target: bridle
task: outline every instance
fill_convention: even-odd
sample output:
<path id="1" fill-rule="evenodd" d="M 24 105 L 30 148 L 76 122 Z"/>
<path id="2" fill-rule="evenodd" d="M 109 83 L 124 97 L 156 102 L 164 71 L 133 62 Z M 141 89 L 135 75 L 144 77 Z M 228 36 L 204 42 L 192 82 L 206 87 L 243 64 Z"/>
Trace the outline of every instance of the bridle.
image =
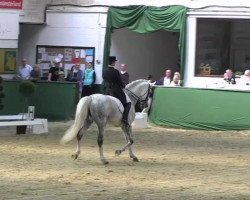
<path id="1" fill-rule="evenodd" d="M 146 103 L 147 105 L 149 94 L 150 96 L 150 83 L 148 86 L 148 90 L 143 94 L 144 95 L 138 96 L 131 91 L 129 89 L 125 88 L 126 91 L 130 92 L 134 99 L 135 98 L 136 100 L 136 104 L 139 104 L 140 107 L 145 107 Z M 147 94 L 146 98 L 144 99 L 141 98 L 146 94 Z"/>

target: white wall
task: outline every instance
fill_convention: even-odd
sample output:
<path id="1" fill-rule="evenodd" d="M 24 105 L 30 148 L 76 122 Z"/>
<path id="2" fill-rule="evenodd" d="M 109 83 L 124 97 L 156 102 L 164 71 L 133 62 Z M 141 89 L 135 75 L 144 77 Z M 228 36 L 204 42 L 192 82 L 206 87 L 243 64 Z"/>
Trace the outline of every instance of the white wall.
<path id="1" fill-rule="evenodd" d="M 49 12 L 47 15 L 47 25 L 35 25 L 21 24 L 21 31 L 19 41 L 19 60 L 23 57 L 28 58 L 30 64 L 34 64 L 36 56 L 36 45 L 68 46 L 95 47 L 95 59 L 102 61 L 103 53 L 104 40 L 106 21 L 106 15 L 99 13 L 63 13 Z M 95 62 L 95 68 L 97 76 L 97 79 L 96 83 L 99 84 L 102 82 L 102 63 Z"/>
<path id="2" fill-rule="evenodd" d="M 18 48 L 18 44 L 19 26 L 19 11 L 15 12 L 11 11 L 5 11 L 1 10 L 0 17 L 0 48 Z M 12 78 L 12 75 L 6 74 L 1 74 L 2 77 L 8 79 L 8 78 Z"/>
<path id="3" fill-rule="evenodd" d="M 95 47 L 95 59 L 102 62 L 95 62 L 95 68 L 97 76 L 97 84 L 102 84 L 102 65 L 106 20 L 106 14 L 90 13 L 70 13 L 48 12 L 47 17 L 47 24 L 42 25 L 22 24 L 19 41 L 19 62 L 22 57 L 26 57 L 30 64 L 34 64 L 36 56 L 36 46 L 39 45 L 66 46 L 80 46 Z M 156 80 L 163 76 L 167 67 L 170 67 L 173 71 L 177 71 L 178 53 L 178 44 L 179 34 L 165 31 L 159 31 L 148 34 L 141 34 L 135 33 L 126 29 L 117 29 L 111 36 L 112 40 L 111 55 L 116 55 L 119 60 L 117 66 L 121 63 L 125 62 L 129 66 L 128 71 L 131 77 L 131 81 L 140 78 L 144 78 L 151 73 Z"/>
<path id="4" fill-rule="evenodd" d="M 179 34 L 175 33 L 169 32 L 162 30 L 151 33 L 140 34 L 131 31 L 125 28 L 121 29 L 116 29 L 111 36 L 112 41 L 110 55 L 116 55 L 118 60 L 116 67 L 118 70 L 121 63 L 126 63 L 128 66 L 127 72 L 128 71 L 130 75 L 130 81 L 142 78 L 146 78 L 151 73 L 156 80 L 165 75 L 166 68 L 170 68 L 174 71 L 178 71 L 177 67 L 178 57 L 178 46 Z"/>

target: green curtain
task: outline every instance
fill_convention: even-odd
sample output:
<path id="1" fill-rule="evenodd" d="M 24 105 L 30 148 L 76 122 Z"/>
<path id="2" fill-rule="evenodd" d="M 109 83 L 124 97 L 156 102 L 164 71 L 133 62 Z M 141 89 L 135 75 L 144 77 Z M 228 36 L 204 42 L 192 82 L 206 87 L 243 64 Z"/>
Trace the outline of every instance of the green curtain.
<path id="1" fill-rule="evenodd" d="M 219 90 L 209 89 L 204 89 L 180 87 L 157 87 L 154 91 L 153 102 L 149 117 L 150 121 L 158 125 L 163 125 L 173 127 L 189 129 L 212 130 L 250 130 L 250 114 L 248 107 L 250 96 L 250 91 L 238 91 L 218 89 Z"/>
<path id="2" fill-rule="evenodd" d="M 180 72 L 184 78 L 185 49 L 185 40 L 186 20 L 186 16 L 187 8 L 182 6 L 155 7 L 139 6 L 128 6 L 126 7 L 110 7 L 108 12 L 107 21 L 107 25 L 105 39 L 104 53 L 103 64 L 103 68 L 107 67 L 108 63 L 108 57 L 110 53 L 111 40 L 111 36 L 112 30 L 126 27 L 132 31 L 139 33 L 146 33 L 156 31 L 162 29 L 167 31 L 176 32 L 180 32 L 179 44 L 180 58 Z"/>

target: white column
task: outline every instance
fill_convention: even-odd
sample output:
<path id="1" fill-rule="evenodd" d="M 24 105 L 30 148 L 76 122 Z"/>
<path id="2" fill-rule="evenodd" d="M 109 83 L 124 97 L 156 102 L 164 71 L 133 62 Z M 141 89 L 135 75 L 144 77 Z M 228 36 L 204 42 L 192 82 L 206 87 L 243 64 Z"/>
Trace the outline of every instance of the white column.
<path id="1" fill-rule="evenodd" d="M 186 54 L 185 73 L 184 79 L 185 83 L 185 86 L 189 87 L 193 85 L 192 80 L 194 79 L 195 69 L 195 62 L 196 44 L 196 26 L 197 22 L 196 17 L 192 17 L 188 16 L 187 18 L 187 22 L 186 39 Z"/>

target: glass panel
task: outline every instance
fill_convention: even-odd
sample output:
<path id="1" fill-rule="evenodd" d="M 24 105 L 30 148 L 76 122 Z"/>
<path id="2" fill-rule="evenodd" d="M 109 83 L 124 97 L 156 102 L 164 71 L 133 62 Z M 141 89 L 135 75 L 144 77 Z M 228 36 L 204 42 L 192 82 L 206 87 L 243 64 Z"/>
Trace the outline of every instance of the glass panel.
<path id="1" fill-rule="evenodd" d="M 250 68 L 250 20 L 240 19 L 207 19 L 201 18 L 197 20 L 197 32 L 196 55 L 195 72 L 195 76 L 214 76 L 223 75 L 226 69 L 231 69 L 237 74 L 242 74 L 245 70 Z"/>

